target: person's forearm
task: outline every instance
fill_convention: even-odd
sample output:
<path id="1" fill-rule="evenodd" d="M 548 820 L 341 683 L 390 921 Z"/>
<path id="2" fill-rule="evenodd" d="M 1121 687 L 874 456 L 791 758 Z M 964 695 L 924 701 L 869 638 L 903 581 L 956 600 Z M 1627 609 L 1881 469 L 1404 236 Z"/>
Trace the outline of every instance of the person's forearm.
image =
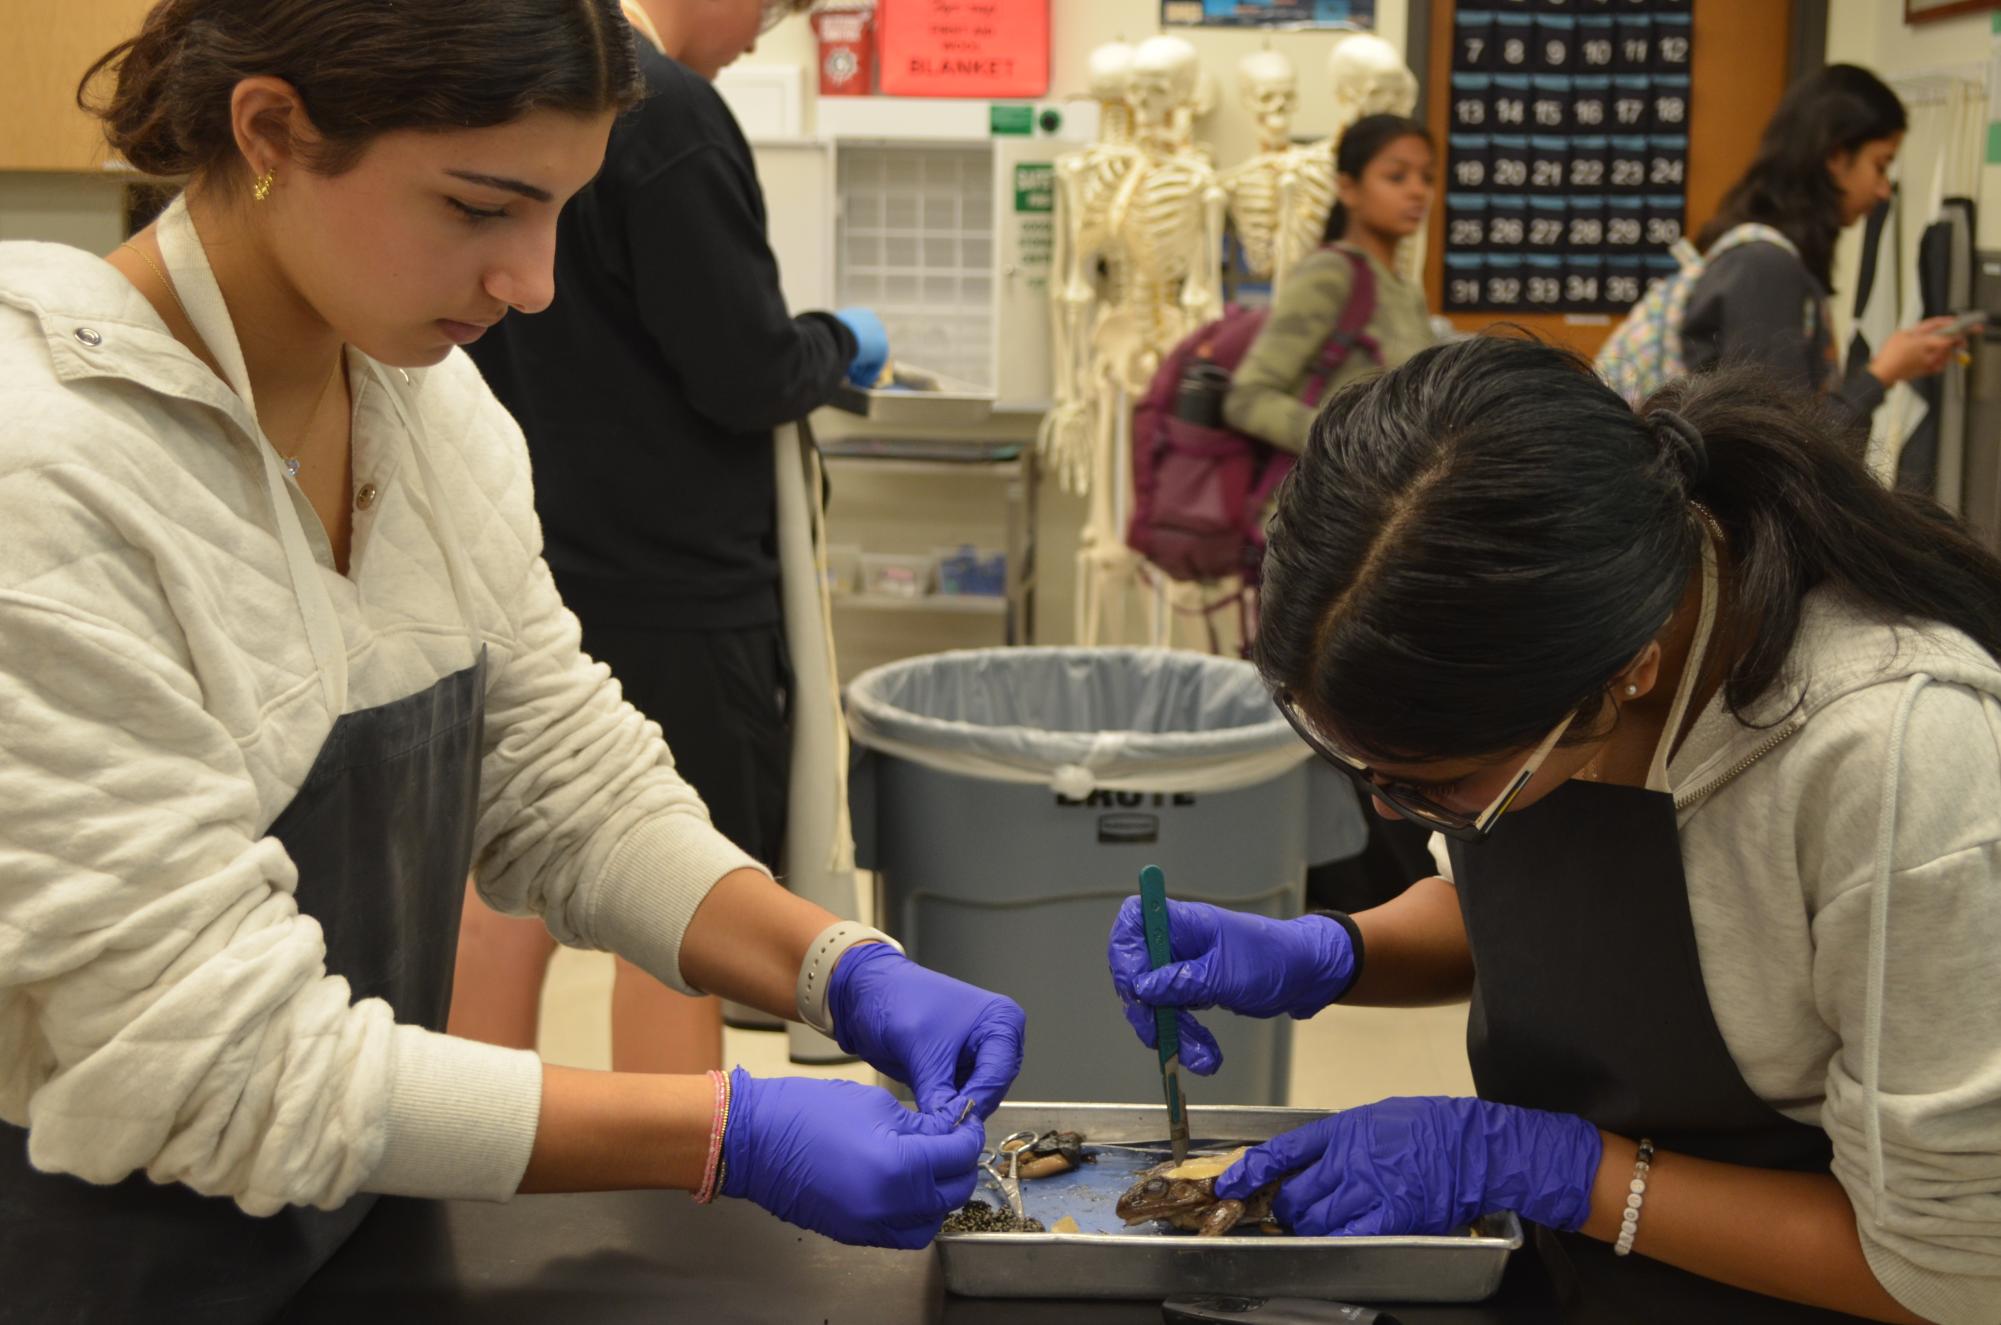
<path id="1" fill-rule="evenodd" d="M 1455 1002 L 1467 998 L 1472 987 L 1473 967 L 1456 890 L 1446 879 L 1434 877 L 1418 881 L 1391 902 L 1351 916 L 1363 938 L 1363 966 L 1358 980 L 1339 1001 L 1345 1005 L 1419 1007 Z"/>
<path id="2" fill-rule="evenodd" d="M 1225 398 L 1225 420 L 1234 428 L 1293 455 L 1303 454 L 1318 408 L 1305 404 L 1278 387 L 1259 381 L 1245 381 L 1241 377 Z"/>
<path id="3" fill-rule="evenodd" d="M 1906 1310 L 1882 1287 L 1865 1260 L 1850 1199 L 1837 1180 L 1827 1174 L 1803 1174 L 1730 1165 L 1657 1151 L 1649 1176 L 1633 1251 L 1704 1277 L 1778 1298 L 1902 1325 L 1925 1325 L 1924 1319 Z M 1636 1141 L 1606 1133 L 1584 1234 L 1610 1243 L 1617 1240 L 1638 1150 Z"/>
<path id="4" fill-rule="evenodd" d="M 709 1077 L 597 1072 L 545 1065 L 540 1115 L 534 1145 L 519 1191 L 529 1193 L 667 1188 L 694 1191 L 703 1182 L 715 1112 L 715 1089 Z"/>
<path id="5" fill-rule="evenodd" d="M 787 1019 L 796 1019 L 796 981 L 812 939 L 839 917 L 786 891 L 760 870 L 739 870 L 721 879 L 698 907 L 680 945 L 680 965 L 683 978 L 694 987 Z"/>

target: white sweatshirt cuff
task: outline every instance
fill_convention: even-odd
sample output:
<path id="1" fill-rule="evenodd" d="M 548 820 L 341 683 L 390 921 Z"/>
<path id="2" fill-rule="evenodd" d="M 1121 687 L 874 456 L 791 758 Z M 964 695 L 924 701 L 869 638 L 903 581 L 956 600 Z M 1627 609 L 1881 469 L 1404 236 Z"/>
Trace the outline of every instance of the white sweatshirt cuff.
<path id="1" fill-rule="evenodd" d="M 717 883 L 728 874 L 745 868 L 765 872 L 755 860 L 712 828 L 679 814 L 655 818 L 634 828 L 613 852 L 603 877 L 592 886 L 586 909 L 591 945 L 614 952 L 679 992 L 700 994 L 681 977 L 680 945 L 698 907 Z"/>
<path id="2" fill-rule="evenodd" d="M 516 1192 L 524 1175 L 535 1140 L 541 1106 L 542 1068 L 533 1052 L 503 1048 L 399 1024 L 392 1045 L 392 1077 L 382 1156 L 361 1189 L 374 1193 L 442 1199 L 506 1200 Z"/>
<path id="3" fill-rule="evenodd" d="M 1951 1275 L 1924 1267 L 1886 1246 L 1863 1227 L 1861 1240 L 1866 1262 L 1886 1292 L 1912 1313 L 1943 1325 L 1991 1325 L 2001 1308 L 2001 1280 L 1992 1277 Z"/>

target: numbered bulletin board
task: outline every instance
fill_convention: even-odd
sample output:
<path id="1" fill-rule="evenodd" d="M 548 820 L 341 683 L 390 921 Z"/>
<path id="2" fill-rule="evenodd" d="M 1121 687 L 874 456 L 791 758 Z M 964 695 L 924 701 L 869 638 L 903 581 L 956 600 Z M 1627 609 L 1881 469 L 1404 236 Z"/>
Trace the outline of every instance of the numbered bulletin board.
<path id="1" fill-rule="evenodd" d="M 1638 300 L 1649 278 L 1676 268 L 1668 249 L 1682 237 L 1686 221 L 1694 49 L 1693 0 L 1460 0 L 1453 15 L 1447 152 L 1443 297 L 1447 311 L 1576 313 L 1622 310 Z"/>

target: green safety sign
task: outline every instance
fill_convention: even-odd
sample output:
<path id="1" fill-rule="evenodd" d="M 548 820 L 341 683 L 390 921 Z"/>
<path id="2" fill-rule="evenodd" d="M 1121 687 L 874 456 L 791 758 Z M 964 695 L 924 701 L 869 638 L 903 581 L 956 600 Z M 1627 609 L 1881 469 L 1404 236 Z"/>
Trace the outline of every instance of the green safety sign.
<path id="1" fill-rule="evenodd" d="M 1054 211 L 1055 167 L 1051 163 L 1016 164 L 1014 182 L 1015 204 L 1014 210 L 1018 213 L 1046 214 Z"/>
<path id="2" fill-rule="evenodd" d="M 1034 133 L 1034 107 L 1027 105 L 997 105 L 990 107 L 990 133 L 996 136 L 1028 136 Z"/>

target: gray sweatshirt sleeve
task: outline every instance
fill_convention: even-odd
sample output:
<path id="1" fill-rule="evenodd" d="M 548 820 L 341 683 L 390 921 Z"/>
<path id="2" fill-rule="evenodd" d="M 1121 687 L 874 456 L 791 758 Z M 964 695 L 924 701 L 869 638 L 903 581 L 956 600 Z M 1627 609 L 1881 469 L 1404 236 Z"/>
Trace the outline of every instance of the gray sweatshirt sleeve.
<path id="1" fill-rule="evenodd" d="M 1722 254 L 1706 269 L 1692 293 L 1682 324 L 1683 351 L 1690 371 L 1699 372 L 1726 361 L 1760 363 L 1790 385 L 1809 392 L 1820 388 L 1822 349 L 1813 331 L 1821 293 L 1798 258 L 1773 243 L 1749 243 Z"/>
<path id="2" fill-rule="evenodd" d="M 1943 1325 L 1988 1325 L 2001 1318 L 2001 996 L 1992 977 L 2001 927 L 2001 696 L 1917 678 L 1868 687 L 1827 706 L 1795 740 L 1812 742 L 1818 768 L 1797 803 L 1812 816 L 1796 820 L 1794 848 L 1806 884 L 1816 1011 L 1839 1045 L 1828 1055 L 1821 1123 L 1834 1145 L 1833 1171 L 1855 1208 L 1862 1249 L 1875 1276 L 1908 1310 Z M 1895 789 L 1896 814 L 1882 813 L 1887 788 Z"/>

